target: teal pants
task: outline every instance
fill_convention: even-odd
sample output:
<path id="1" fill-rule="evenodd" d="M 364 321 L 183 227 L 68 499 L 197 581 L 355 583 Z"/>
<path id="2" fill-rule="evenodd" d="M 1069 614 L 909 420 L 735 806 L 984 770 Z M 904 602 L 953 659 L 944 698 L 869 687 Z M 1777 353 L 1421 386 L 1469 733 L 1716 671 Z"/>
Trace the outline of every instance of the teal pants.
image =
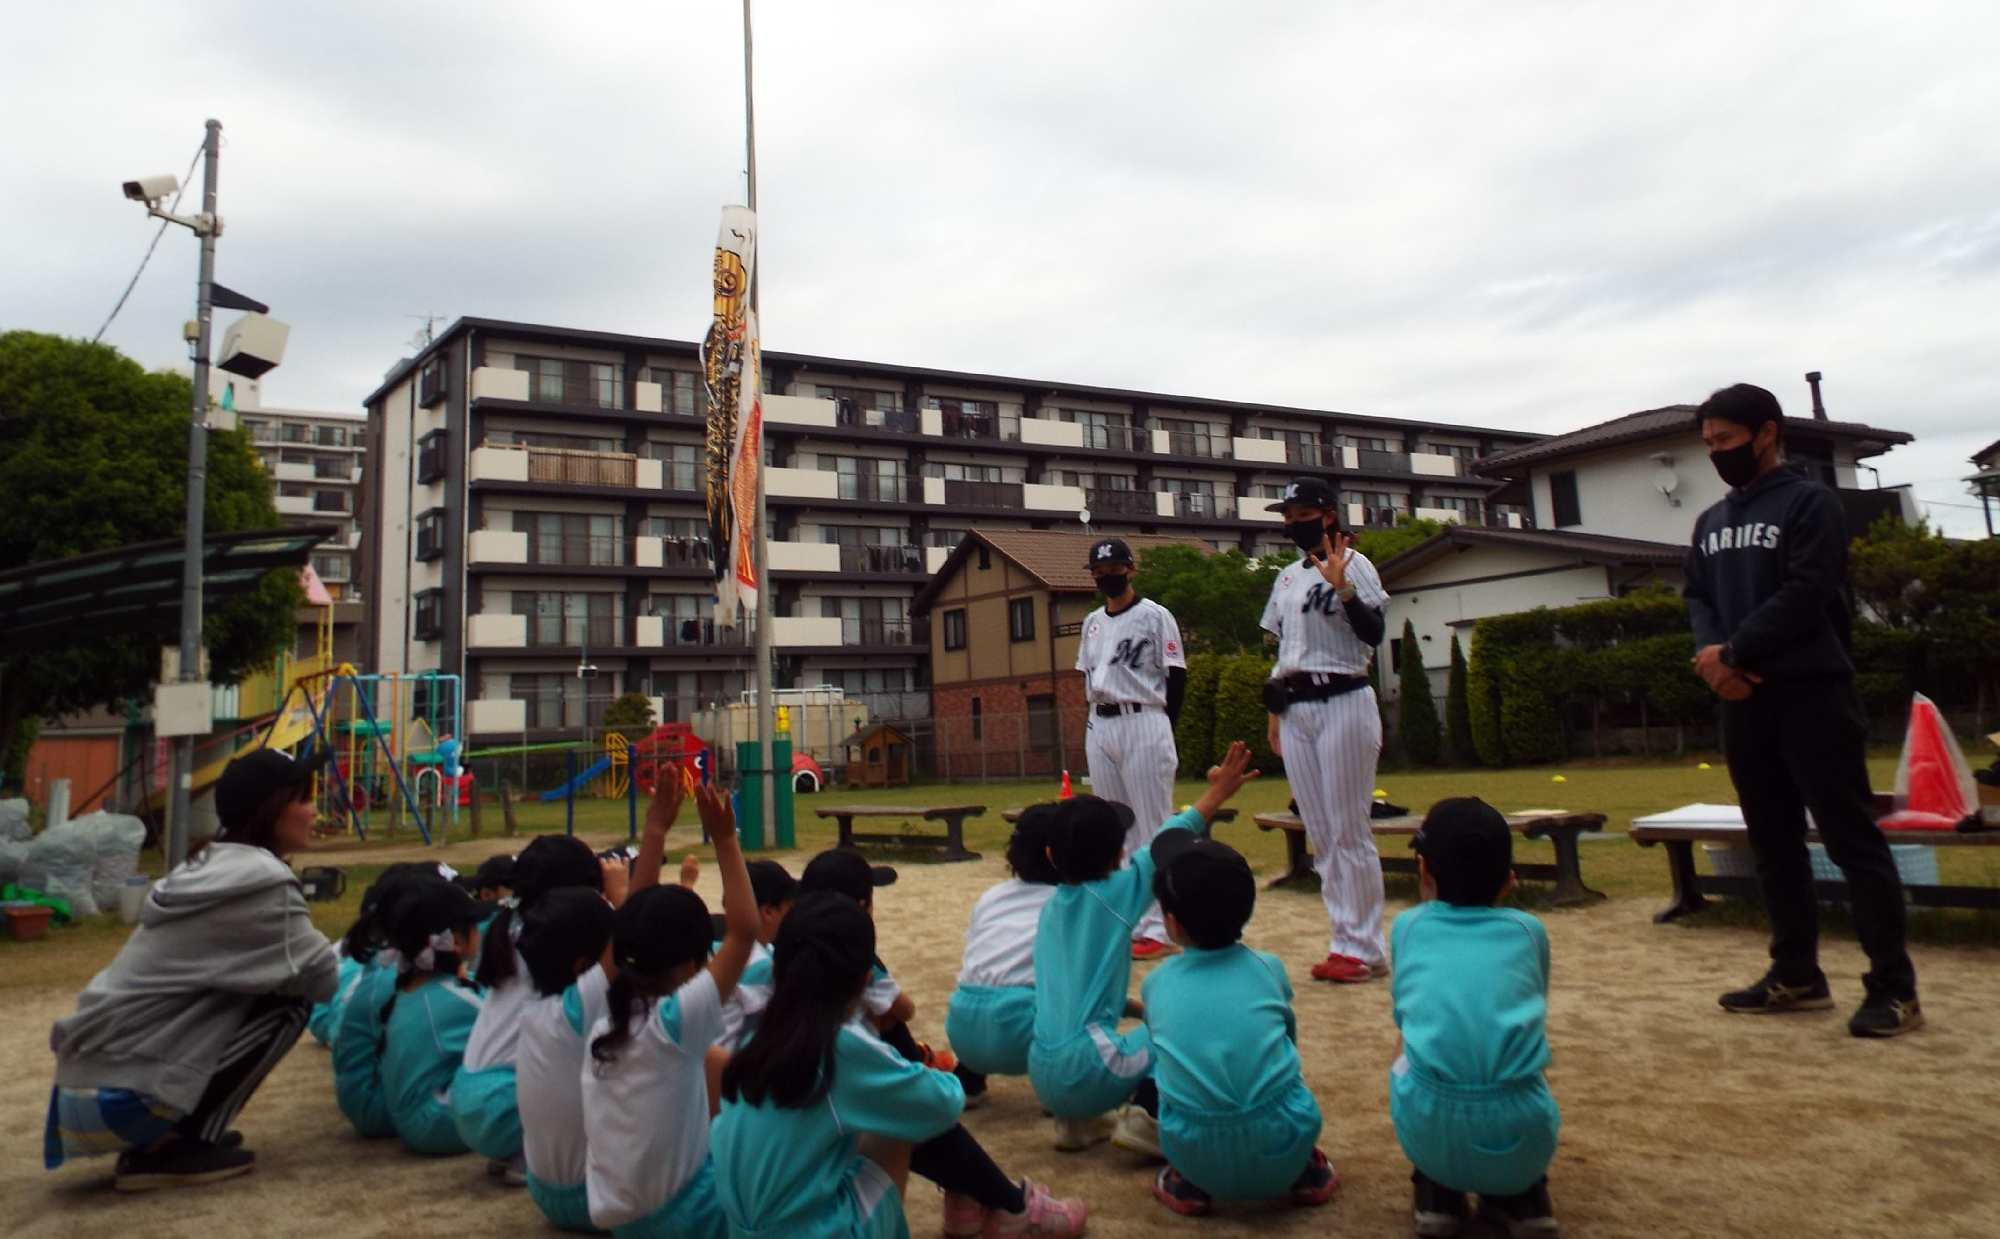
<path id="1" fill-rule="evenodd" d="M 610 1229 L 616 1239 L 727 1239 L 728 1227 L 715 1187 L 712 1157 L 674 1196 L 652 1213 L 634 1221 Z"/>
<path id="2" fill-rule="evenodd" d="M 427 1155 L 453 1155 L 466 1153 L 469 1148 L 459 1132 L 454 1112 L 448 1105 L 431 1098 L 403 1110 L 391 1109 L 390 1116 L 396 1133 L 412 1151 Z"/>
<path id="3" fill-rule="evenodd" d="M 1029 1053 L 1029 1077 L 1040 1103 L 1057 1118 L 1078 1119 L 1101 1116 L 1124 1104 L 1153 1070 L 1149 1032 L 1143 1025 L 1124 1035 L 1094 1023 L 1077 1034 L 1052 1045 L 1034 1042 Z"/>
<path id="4" fill-rule="evenodd" d="M 500 1065 L 472 1072 L 461 1066 L 453 1078 L 450 1093 L 453 1111 L 460 1136 L 468 1147 L 488 1159 L 507 1160 L 521 1153 L 523 1140 L 516 1091 L 516 1069 L 511 1065 Z"/>
<path id="5" fill-rule="evenodd" d="M 1281 1196 L 1291 1188 L 1309 1163 L 1323 1124 L 1319 1107 L 1302 1080 L 1265 1103 L 1240 1112 L 1214 1113 L 1179 1107 L 1163 1089 L 1159 1109 L 1159 1137 L 1162 1154 L 1183 1177 L 1218 1200 L 1259 1200 Z"/>
<path id="6" fill-rule="evenodd" d="M 528 1194 L 551 1224 L 559 1229 L 572 1232 L 601 1235 L 607 1233 L 593 1224 L 590 1218 L 585 1184 L 559 1186 L 545 1182 L 529 1172 L 527 1179 Z"/>
<path id="7" fill-rule="evenodd" d="M 946 1037 L 957 1058 L 970 1070 L 987 1075 L 1023 1076 L 1029 1073 L 1029 1049 L 1032 1043 L 1035 1014 L 1035 988 L 960 985 L 951 996 L 945 1026 Z"/>
<path id="8" fill-rule="evenodd" d="M 1391 1115 L 1401 1147 L 1413 1165 L 1429 1179 L 1448 1189 L 1490 1195 L 1511 1195 L 1528 1189 L 1546 1175 L 1557 1145 L 1561 1115 L 1542 1074 L 1482 1087 L 1454 1085 L 1423 1074 L 1401 1057 L 1390 1074 Z"/>

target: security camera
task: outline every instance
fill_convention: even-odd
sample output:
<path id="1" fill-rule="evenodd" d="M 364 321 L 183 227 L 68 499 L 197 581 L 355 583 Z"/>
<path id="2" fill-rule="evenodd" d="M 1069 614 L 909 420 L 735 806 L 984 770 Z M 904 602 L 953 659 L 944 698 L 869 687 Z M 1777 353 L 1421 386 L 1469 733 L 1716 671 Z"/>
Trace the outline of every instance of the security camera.
<path id="1" fill-rule="evenodd" d="M 178 179 L 169 173 L 123 183 L 123 192 L 128 199 L 149 203 L 157 202 L 175 193 L 179 187 Z"/>

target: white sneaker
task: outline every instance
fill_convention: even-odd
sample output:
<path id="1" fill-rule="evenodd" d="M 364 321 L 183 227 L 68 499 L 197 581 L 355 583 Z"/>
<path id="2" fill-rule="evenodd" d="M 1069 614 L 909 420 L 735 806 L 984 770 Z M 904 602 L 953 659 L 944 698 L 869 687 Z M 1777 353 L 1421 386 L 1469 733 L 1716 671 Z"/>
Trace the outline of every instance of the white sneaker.
<path id="1" fill-rule="evenodd" d="M 524 1152 L 502 1163 L 503 1169 L 500 1177 L 507 1186 L 525 1188 L 527 1184 L 527 1165 Z"/>
<path id="2" fill-rule="evenodd" d="M 1159 1143 L 1159 1130 L 1156 1118 L 1134 1103 L 1126 1106 L 1110 1139 L 1113 1146 L 1157 1160 L 1163 1156 Z"/>
<path id="3" fill-rule="evenodd" d="M 1054 1146 L 1057 1151 L 1070 1152 L 1082 1151 L 1110 1138 L 1115 1122 L 1110 1116 L 1100 1116 L 1092 1118 L 1074 1119 L 1055 1118 L 1056 1141 Z"/>

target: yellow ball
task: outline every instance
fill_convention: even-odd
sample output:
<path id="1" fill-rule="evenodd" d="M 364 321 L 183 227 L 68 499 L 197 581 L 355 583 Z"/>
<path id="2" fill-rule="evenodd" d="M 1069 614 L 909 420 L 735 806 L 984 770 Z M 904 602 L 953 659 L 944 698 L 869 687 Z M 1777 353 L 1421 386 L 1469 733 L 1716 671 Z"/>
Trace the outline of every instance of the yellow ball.
<path id="1" fill-rule="evenodd" d="M 1703 762 L 1699 764 L 1698 768 L 1702 770 L 1712 769 L 1710 763 Z"/>
<path id="2" fill-rule="evenodd" d="M 1388 793 L 1383 789 L 1377 788 L 1373 793 L 1374 798 L 1381 799 L 1387 799 Z"/>
<path id="3" fill-rule="evenodd" d="M 1552 777 L 1552 782 L 1558 783 L 1562 783 L 1566 782 L 1566 777 L 1559 774 Z"/>

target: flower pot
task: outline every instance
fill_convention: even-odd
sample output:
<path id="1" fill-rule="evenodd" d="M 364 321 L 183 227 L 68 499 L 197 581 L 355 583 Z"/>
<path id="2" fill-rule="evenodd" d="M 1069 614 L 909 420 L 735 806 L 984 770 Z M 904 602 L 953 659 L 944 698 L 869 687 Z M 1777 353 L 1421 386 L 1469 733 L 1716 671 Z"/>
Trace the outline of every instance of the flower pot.
<path id="1" fill-rule="evenodd" d="M 52 908 L 40 905 L 11 905 L 4 908 L 7 925 L 11 936 L 18 941 L 30 941 L 40 939 L 45 936 L 54 912 Z"/>

